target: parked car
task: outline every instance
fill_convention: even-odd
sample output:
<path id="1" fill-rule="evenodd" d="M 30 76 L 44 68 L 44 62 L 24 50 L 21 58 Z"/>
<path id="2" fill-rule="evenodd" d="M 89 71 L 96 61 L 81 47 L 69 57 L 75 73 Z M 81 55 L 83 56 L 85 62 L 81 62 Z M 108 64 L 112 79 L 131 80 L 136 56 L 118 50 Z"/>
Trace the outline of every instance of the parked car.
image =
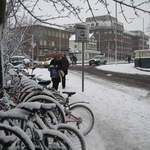
<path id="1" fill-rule="evenodd" d="M 10 63 L 14 65 L 14 66 L 19 65 L 24 63 L 24 61 L 25 57 L 23 56 L 12 56 L 10 59 Z"/>
<path id="2" fill-rule="evenodd" d="M 107 62 L 107 61 L 104 55 L 96 55 L 96 56 L 89 60 L 89 65 L 95 65 L 106 64 Z"/>

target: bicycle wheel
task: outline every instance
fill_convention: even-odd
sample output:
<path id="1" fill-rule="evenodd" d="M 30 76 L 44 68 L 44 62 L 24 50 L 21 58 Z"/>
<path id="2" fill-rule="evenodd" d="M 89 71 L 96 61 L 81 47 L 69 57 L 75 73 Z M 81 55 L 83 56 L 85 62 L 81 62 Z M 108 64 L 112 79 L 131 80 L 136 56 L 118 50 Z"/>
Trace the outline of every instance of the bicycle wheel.
<path id="1" fill-rule="evenodd" d="M 54 109 L 53 112 L 55 115 L 57 119 L 58 123 L 64 123 L 65 121 L 65 115 L 61 105 L 54 99 L 51 98 L 51 97 L 44 95 L 38 95 L 34 96 L 28 99 L 27 102 L 35 102 L 36 101 L 44 103 L 55 103 L 56 105 L 55 111 Z"/>
<path id="2" fill-rule="evenodd" d="M 70 119 L 66 122 L 68 122 L 72 125 L 77 129 L 81 131 L 81 132 L 84 136 L 88 134 L 93 128 L 95 119 L 94 120 L 94 115 L 92 111 L 91 111 L 89 107 L 86 106 L 81 104 L 74 104 L 76 105 L 72 105 L 70 108 L 70 112 L 71 111 L 69 115 L 67 115 L 67 119 Z"/>
<path id="3" fill-rule="evenodd" d="M 35 150 L 35 148 L 33 144 L 29 138 L 25 133 L 24 131 L 17 127 L 13 127 L 3 124 L 0 123 L 0 128 L 1 136 L 2 134 L 4 139 L 3 142 L 1 138 L 0 143 L 0 144 L 3 150 L 4 149 L 19 150 Z"/>
<path id="4" fill-rule="evenodd" d="M 59 91 L 52 91 L 52 93 L 55 97 L 57 101 L 61 104 L 64 104 L 66 100 L 65 99 L 60 93 L 57 92 Z"/>
<path id="5" fill-rule="evenodd" d="M 44 142 L 43 145 L 44 145 L 49 149 L 56 150 L 54 149 L 59 150 L 76 150 L 73 146 L 73 145 L 69 138 L 64 135 L 64 134 L 59 131 L 53 129 L 49 129 L 47 130 L 42 130 L 43 136 L 43 141 L 46 141 L 46 145 Z"/>
<path id="6" fill-rule="evenodd" d="M 31 85 L 24 87 L 20 92 L 20 94 L 18 98 L 18 99 L 21 103 L 23 98 L 24 99 L 31 91 L 32 93 L 32 90 L 37 86 L 35 85 Z"/>
<path id="7" fill-rule="evenodd" d="M 34 90 L 25 97 L 24 97 L 22 101 L 24 102 L 28 100 L 30 98 L 37 95 L 44 95 L 49 96 L 53 99 L 56 99 L 54 95 L 53 97 L 53 94 L 49 91 L 45 89 L 34 89 Z"/>
<path id="8" fill-rule="evenodd" d="M 73 144 L 73 147 L 78 150 L 86 150 L 86 145 L 84 139 L 84 138 L 78 130 L 71 126 L 66 124 L 62 124 L 61 122 L 61 124 L 57 124 L 56 126 L 51 123 L 51 118 L 49 121 L 49 118 L 45 116 L 46 117 L 42 118 L 45 125 L 50 129 L 55 129 L 60 131 L 68 137 L 69 137 L 69 138 Z"/>
<path id="9" fill-rule="evenodd" d="M 32 128 L 25 125 L 24 129 L 25 133 L 29 136 L 30 140 L 32 141 L 35 146 L 36 149 L 41 149 L 42 150 L 41 141 L 40 143 L 40 138 L 36 132 L 35 133 L 36 128 L 38 130 L 39 129 L 38 125 L 37 127 L 35 123 L 33 128 Z"/>
<path id="10" fill-rule="evenodd" d="M 69 126 L 71 125 L 62 124 L 58 124 L 57 129 L 67 136 L 71 141 L 73 143 L 73 147 L 77 150 L 86 150 L 86 146 L 85 141 L 83 137 L 78 130 L 77 130 L 73 127 Z"/>

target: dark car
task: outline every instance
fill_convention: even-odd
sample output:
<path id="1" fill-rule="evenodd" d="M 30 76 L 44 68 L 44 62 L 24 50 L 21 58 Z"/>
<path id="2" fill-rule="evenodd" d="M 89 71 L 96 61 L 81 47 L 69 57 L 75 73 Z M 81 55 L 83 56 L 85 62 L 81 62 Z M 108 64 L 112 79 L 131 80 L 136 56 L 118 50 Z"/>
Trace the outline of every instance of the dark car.
<path id="1" fill-rule="evenodd" d="M 96 56 L 89 60 L 89 65 L 95 65 L 106 64 L 107 62 L 107 61 L 104 55 L 96 55 Z"/>

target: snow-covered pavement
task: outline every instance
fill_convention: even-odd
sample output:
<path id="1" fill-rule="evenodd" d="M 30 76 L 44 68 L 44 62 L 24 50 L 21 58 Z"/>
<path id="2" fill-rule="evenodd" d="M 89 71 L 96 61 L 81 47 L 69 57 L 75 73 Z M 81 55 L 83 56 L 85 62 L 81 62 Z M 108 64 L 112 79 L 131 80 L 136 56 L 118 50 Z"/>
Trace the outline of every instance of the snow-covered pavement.
<path id="1" fill-rule="evenodd" d="M 113 83 L 109 81 L 104 80 L 96 78 L 95 76 L 91 76 L 85 73 L 85 90 L 86 91 L 82 92 L 82 81 L 81 83 L 82 78 L 80 73 L 72 71 L 69 71 L 69 73 L 67 76 L 67 86 L 65 91 L 75 91 L 78 93 L 72 97 L 72 101 L 80 101 L 82 100 L 90 102 L 89 108 L 90 107 L 94 113 L 95 117 L 95 124 L 94 128 L 90 134 L 86 138 L 87 150 L 149 150 L 150 148 L 150 102 L 149 104 L 150 98 L 150 92 L 142 89 L 135 88 Z M 45 69 L 37 69 L 33 72 L 40 75 L 41 73 L 41 77 L 47 79 L 49 78 L 49 72 Z M 60 84 L 59 90 L 62 91 Z"/>

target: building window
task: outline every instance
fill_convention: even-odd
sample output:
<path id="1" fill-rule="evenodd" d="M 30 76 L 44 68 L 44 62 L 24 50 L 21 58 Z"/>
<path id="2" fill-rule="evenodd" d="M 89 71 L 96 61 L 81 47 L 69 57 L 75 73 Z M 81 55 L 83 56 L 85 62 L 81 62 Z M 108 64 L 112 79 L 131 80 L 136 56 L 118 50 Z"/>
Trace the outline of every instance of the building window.
<path id="1" fill-rule="evenodd" d="M 43 53 L 41 49 L 40 50 L 40 55 L 44 54 Z"/>
<path id="2" fill-rule="evenodd" d="M 47 41 L 45 39 L 44 41 L 44 46 L 48 45 L 47 44 Z"/>
<path id="3" fill-rule="evenodd" d="M 63 32 L 62 34 L 62 38 L 65 38 L 65 34 Z"/>
<path id="4" fill-rule="evenodd" d="M 48 31 L 48 35 L 51 36 L 51 31 Z"/>
<path id="5" fill-rule="evenodd" d="M 55 32 L 53 31 L 51 31 L 51 36 L 54 36 Z"/>
<path id="6" fill-rule="evenodd" d="M 93 28 L 94 24 L 94 23 L 92 23 L 91 25 Z"/>
<path id="7" fill-rule="evenodd" d="M 61 38 L 61 31 L 59 31 L 59 38 Z"/>
<path id="8" fill-rule="evenodd" d="M 54 47 L 55 46 L 55 42 L 53 40 L 52 42 L 52 46 Z"/>
<path id="9" fill-rule="evenodd" d="M 43 45 L 43 41 L 41 39 L 40 41 L 40 45 L 42 46 Z"/>
<path id="10" fill-rule="evenodd" d="M 58 37 L 58 32 L 56 30 L 55 36 Z"/>

